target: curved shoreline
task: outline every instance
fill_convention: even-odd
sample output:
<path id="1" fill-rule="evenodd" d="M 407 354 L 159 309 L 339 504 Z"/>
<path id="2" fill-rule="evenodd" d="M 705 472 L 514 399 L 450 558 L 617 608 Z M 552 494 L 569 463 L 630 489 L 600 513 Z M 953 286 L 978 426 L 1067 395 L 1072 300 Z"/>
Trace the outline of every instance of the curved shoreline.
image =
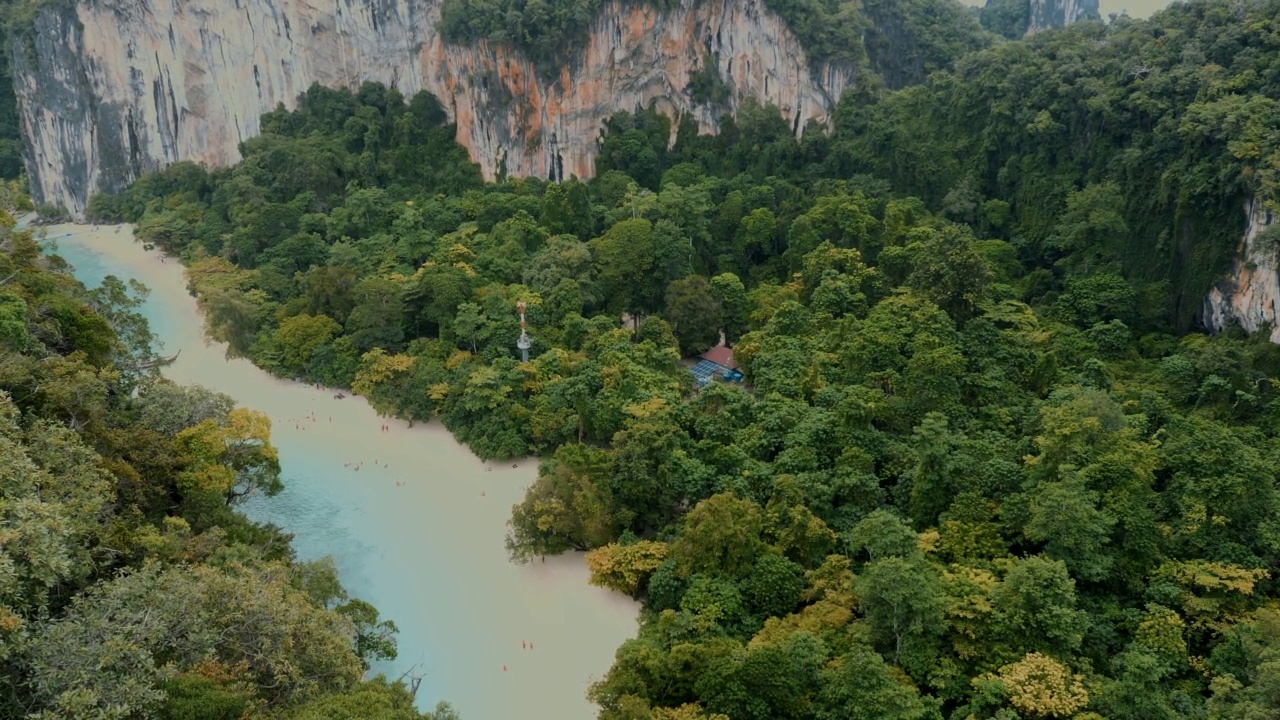
<path id="1" fill-rule="evenodd" d="M 374 668 L 395 677 L 415 666 L 424 677 L 417 704 L 425 709 L 444 699 L 470 720 L 530 715 L 569 720 L 596 716 L 583 694 L 591 679 L 607 672 L 618 644 L 634 635 L 638 605 L 627 597 L 587 585 L 587 569 L 580 553 L 518 567 L 508 562 L 502 540 L 510 510 L 536 476 L 536 460 L 485 465 L 436 422 L 408 428 L 404 421 L 380 418 L 362 397 L 334 398 L 334 392 L 276 378 L 243 359 L 226 360 L 222 346 L 204 343 L 202 318 L 187 290 L 181 264 L 144 250 L 126 226 L 55 225 L 43 228 L 71 264 L 101 264 L 97 270 L 135 278 L 152 290 L 145 310 L 168 355 L 182 353 L 163 373 L 178 382 L 200 384 L 232 396 L 241 404 L 267 413 L 273 424 L 273 439 L 280 451 L 287 490 L 275 499 L 255 499 L 243 508 L 254 519 L 273 521 L 296 535 L 294 545 L 303 560 L 334 553 L 346 589 L 371 603 L 400 627 L 400 659 Z M 80 267 L 76 276 L 96 284 L 88 267 Z"/>

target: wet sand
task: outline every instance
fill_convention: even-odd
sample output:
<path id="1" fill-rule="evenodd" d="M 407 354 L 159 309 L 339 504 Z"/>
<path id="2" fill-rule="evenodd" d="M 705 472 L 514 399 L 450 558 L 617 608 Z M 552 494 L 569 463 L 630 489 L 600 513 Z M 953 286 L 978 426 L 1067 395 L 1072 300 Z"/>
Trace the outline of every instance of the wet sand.
<path id="1" fill-rule="evenodd" d="M 400 658 L 374 668 L 394 678 L 414 666 L 423 679 L 417 705 L 427 709 L 440 700 L 450 701 L 466 720 L 526 717 L 587 720 L 596 714 L 583 695 L 590 681 L 606 673 L 618 644 L 634 634 L 638 606 L 627 597 L 587 585 L 587 569 L 580 553 L 521 566 L 509 563 L 502 543 L 510 510 L 536 476 L 536 461 L 482 463 L 437 423 L 409 428 L 403 421 L 378 417 L 363 399 L 274 378 L 245 360 L 225 360 L 223 346 L 205 345 L 195 301 L 187 293 L 180 263 L 143 250 L 128 227 L 63 225 L 47 227 L 47 237 L 91 287 L 107 273 L 138 279 L 152 290 L 145 311 L 167 354 L 182 353 L 164 374 L 180 383 L 197 383 L 230 395 L 241 404 L 270 415 L 274 441 L 280 450 L 286 489 L 279 497 L 246 502 L 245 511 L 255 519 L 271 521 L 296 534 L 295 545 L 302 560 L 333 555 L 348 591 L 372 603 L 399 626 Z"/>

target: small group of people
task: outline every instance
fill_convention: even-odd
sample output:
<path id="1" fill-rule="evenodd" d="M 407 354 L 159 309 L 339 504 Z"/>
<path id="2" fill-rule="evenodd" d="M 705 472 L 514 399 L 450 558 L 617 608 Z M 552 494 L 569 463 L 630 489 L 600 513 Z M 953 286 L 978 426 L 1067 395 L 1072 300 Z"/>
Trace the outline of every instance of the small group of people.
<path id="1" fill-rule="evenodd" d="M 344 468 L 350 468 L 358 472 L 364 465 L 364 461 L 348 461 L 343 464 Z M 372 463 L 375 467 L 380 464 L 384 469 L 389 468 L 389 462 L 380 463 L 376 458 Z"/>
<path id="2" fill-rule="evenodd" d="M 308 421 L 318 422 L 318 417 L 315 415 L 314 410 L 309 410 L 306 416 L 300 419 L 294 419 L 295 429 L 306 431 L 305 423 Z M 329 417 L 329 422 L 332 422 L 332 416 Z"/>
<path id="3" fill-rule="evenodd" d="M 389 432 L 390 428 L 388 424 L 383 423 L 380 427 L 380 431 L 385 432 Z"/>
<path id="4" fill-rule="evenodd" d="M 521 644 L 523 649 L 532 650 L 534 649 L 534 643 L 522 640 Z M 502 668 L 504 672 L 508 672 L 508 666 L 505 664 L 503 664 Z"/>

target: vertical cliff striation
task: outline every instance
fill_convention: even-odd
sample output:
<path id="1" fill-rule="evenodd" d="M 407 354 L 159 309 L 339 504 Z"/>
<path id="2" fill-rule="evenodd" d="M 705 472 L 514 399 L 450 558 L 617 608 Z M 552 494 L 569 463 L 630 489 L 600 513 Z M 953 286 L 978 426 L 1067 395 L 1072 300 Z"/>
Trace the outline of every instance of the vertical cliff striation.
<path id="1" fill-rule="evenodd" d="M 288 0 L 90 0 L 73 9 L 47 9 L 37 18 L 34 46 L 13 46 L 15 90 L 27 142 L 26 162 L 36 198 L 81 213 L 93 192 L 120 189 L 143 172 L 183 159 L 224 166 L 238 160 L 238 142 L 259 132 L 259 116 L 282 103 L 288 108 L 310 84 L 355 88 L 369 80 L 396 87 L 408 96 L 425 89 L 439 97 L 457 126 L 457 137 L 490 179 L 504 172 L 545 177 L 591 176 L 601 120 L 616 111 L 652 106 L 669 115 L 688 113 L 704 131 L 713 131 L 718 116 L 748 98 L 777 105 L 797 130 L 811 119 L 823 122 L 842 92 L 855 82 L 854 67 L 829 65 L 812 68 L 796 36 L 758 0 L 685 0 L 669 11 L 616 2 L 597 15 L 586 47 L 554 78 L 541 77 L 527 59 L 511 49 L 480 43 L 470 48 L 444 43 L 437 31 L 439 0 L 337 0 L 330 5 Z M 734 94 L 723 108 L 697 104 L 687 90 L 689 77 L 709 57 Z"/>
<path id="2" fill-rule="evenodd" d="M 1277 306 L 1280 302 L 1280 245 L 1274 213 L 1256 199 L 1246 204 L 1245 211 L 1248 217 L 1248 225 L 1239 245 L 1228 276 L 1213 287 L 1204 300 L 1202 320 L 1206 328 L 1216 333 L 1237 325 L 1251 333 L 1269 326 L 1271 342 L 1280 343 L 1280 323 L 1277 316 Z"/>
<path id="3" fill-rule="evenodd" d="M 1063 27 L 1083 20 L 1100 19 L 1099 0 L 1029 0 L 1030 6 L 1027 34 L 1042 30 Z"/>

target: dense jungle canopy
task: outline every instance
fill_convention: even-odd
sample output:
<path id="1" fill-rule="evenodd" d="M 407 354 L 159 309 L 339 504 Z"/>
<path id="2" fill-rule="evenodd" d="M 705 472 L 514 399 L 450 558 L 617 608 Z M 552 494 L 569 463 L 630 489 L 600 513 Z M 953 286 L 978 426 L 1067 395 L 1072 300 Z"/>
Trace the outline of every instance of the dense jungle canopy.
<path id="1" fill-rule="evenodd" d="M 811 126 L 798 139 L 776 109 L 746 104 L 708 137 L 681 119 L 670 147 L 670 120 L 642 109 L 613 116 L 602 131 L 596 178 L 553 184 L 530 178 L 483 183 L 435 98 L 366 85 L 355 93 L 312 88 L 294 110 L 269 113 L 235 168 L 209 170 L 184 162 L 90 205 L 96 219 L 136 221 L 139 235 L 186 260 L 212 336 L 273 373 L 354 388 L 387 415 L 442 423 L 483 458 L 541 455 L 541 476 L 511 516 L 512 558 L 589 548 L 594 581 L 645 600 L 641 627 L 591 693 L 606 720 L 682 719 L 1263 718 L 1280 712 L 1279 494 L 1280 350 L 1260 336 L 1202 334 L 1196 316 L 1205 292 L 1227 269 L 1253 198 L 1280 210 L 1280 1 L 1196 0 L 1143 20 L 1088 23 L 976 50 L 901 91 L 868 85 L 843 97 L 829 133 Z M 696 388 L 680 360 L 719 343 L 731 343 L 747 382 Z M 516 352 L 516 302 L 526 302 L 535 344 L 527 363 Z"/>

